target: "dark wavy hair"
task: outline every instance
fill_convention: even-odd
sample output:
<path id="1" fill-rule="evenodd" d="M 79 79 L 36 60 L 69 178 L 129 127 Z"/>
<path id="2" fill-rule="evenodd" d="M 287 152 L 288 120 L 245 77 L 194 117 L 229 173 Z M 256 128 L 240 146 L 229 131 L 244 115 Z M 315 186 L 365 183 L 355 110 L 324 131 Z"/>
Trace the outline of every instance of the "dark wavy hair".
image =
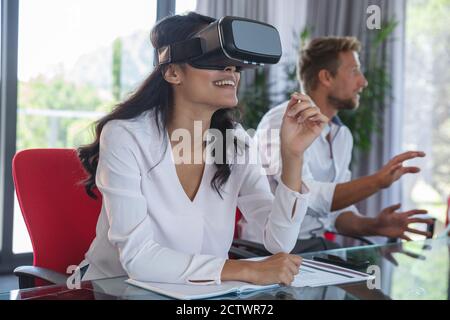
<path id="1" fill-rule="evenodd" d="M 158 131 L 165 130 L 173 109 L 173 93 L 171 85 L 163 78 L 164 66 L 156 66 L 151 74 L 129 98 L 119 104 L 108 114 L 95 123 L 95 140 L 90 144 L 78 148 L 78 156 L 88 175 L 86 179 L 82 181 L 89 196 L 96 199 L 94 191 L 95 186 L 95 179 L 99 157 L 99 143 L 102 130 L 109 121 L 119 119 L 132 119 L 151 109 L 155 114 L 155 120 Z M 185 15 L 176 15 L 164 18 L 155 25 L 151 32 L 151 43 L 155 49 L 187 39 L 216 19 L 191 12 Z M 235 115 L 233 109 L 220 109 L 212 115 L 210 128 L 219 130 L 226 138 L 226 130 L 235 128 Z M 217 170 L 211 181 L 211 186 L 221 195 L 220 190 L 227 181 L 231 173 L 231 166 L 226 160 L 226 143 L 223 143 L 223 158 L 215 164 Z M 233 142 L 236 149 L 236 141 Z"/>

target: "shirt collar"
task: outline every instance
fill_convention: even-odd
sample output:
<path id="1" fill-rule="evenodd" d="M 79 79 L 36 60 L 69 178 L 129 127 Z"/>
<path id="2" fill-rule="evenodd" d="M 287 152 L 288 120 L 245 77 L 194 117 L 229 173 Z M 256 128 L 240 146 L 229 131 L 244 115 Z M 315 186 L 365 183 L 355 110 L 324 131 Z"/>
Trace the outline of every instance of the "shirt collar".
<path id="1" fill-rule="evenodd" d="M 340 118 L 336 115 L 337 116 L 334 116 L 331 120 L 332 123 L 338 126 L 343 126 L 343 123 Z"/>
<path id="2" fill-rule="evenodd" d="M 322 138 L 326 139 L 327 136 L 331 131 L 332 126 L 335 125 L 339 127 L 343 126 L 343 124 L 339 117 L 338 116 L 334 116 L 331 120 L 329 124 L 328 122 L 327 124 L 321 133 Z"/>
<path id="3" fill-rule="evenodd" d="M 338 125 L 336 126 L 340 127 L 344 125 L 340 118 L 336 115 L 331 119 L 330 123 L 327 124 L 323 130 L 321 134 L 321 136 L 325 139 L 328 134 L 330 133 L 331 129 L 331 124 Z"/>

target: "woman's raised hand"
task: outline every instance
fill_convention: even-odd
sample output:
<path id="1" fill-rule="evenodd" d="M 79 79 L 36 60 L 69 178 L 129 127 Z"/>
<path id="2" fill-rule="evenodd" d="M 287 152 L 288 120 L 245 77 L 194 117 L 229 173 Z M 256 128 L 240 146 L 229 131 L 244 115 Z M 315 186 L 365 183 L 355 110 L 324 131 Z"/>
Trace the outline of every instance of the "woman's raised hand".
<path id="1" fill-rule="evenodd" d="M 309 96 L 303 94 L 295 93 L 292 95 L 283 118 L 280 135 L 281 139 L 281 151 L 283 156 L 288 157 L 301 157 L 305 151 L 320 134 L 327 123 L 328 123 L 329 119 L 321 113 L 319 108 L 313 103 Z"/>

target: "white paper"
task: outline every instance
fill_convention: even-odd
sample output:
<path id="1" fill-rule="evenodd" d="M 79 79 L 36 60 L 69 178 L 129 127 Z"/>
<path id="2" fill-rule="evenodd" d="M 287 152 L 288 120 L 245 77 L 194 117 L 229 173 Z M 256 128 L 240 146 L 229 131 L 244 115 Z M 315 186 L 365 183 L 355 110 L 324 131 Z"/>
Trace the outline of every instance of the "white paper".
<path id="1" fill-rule="evenodd" d="M 295 277 L 291 286 L 296 287 L 315 287 L 329 285 L 335 285 L 355 282 L 366 281 L 374 278 L 373 276 L 349 269 L 333 265 L 311 260 L 304 259 L 302 265 L 301 265 L 299 274 Z"/>

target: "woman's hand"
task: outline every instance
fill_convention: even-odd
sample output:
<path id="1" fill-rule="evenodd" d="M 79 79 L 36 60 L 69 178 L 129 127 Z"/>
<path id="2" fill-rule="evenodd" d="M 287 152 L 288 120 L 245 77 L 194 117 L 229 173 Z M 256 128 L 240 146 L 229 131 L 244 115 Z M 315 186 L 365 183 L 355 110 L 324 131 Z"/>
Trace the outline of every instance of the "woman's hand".
<path id="1" fill-rule="evenodd" d="M 309 97 L 298 93 L 294 93 L 289 103 L 283 118 L 280 135 L 281 154 L 282 164 L 281 180 L 287 187 L 294 191 L 301 192 L 301 183 L 302 185 L 301 175 L 303 163 L 303 153 L 320 134 L 327 123 L 329 119 L 321 113 L 319 108 L 313 104 Z"/>
<path id="2" fill-rule="evenodd" d="M 281 143 L 281 155 L 285 157 L 301 158 L 304 152 L 320 134 L 327 123 L 328 123 L 329 119 L 321 113 L 319 108 L 315 106 L 309 96 L 297 93 L 294 93 L 291 98 L 283 118 L 280 135 Z"/>
<path id="3" fill-rule="evenodd" d="M 221 281 L 243 281 L 259 285 L 279 284 L 290 285 L 299 271 L 302 260 L 303 259 L 299 256 L 283 253 L 279 253 L 260 261 L 236 260 L 227 260 L 222 270 L 221 277 Z"/>
<path id="4" fill-rule="evenodd" d="M 289 285 L 293 282 L 295 275 L 299 274 L 299 270 L 302 260 L 303 259 L 299 256 L 283 253 L 278 253 L 264 260 L 255 262 L 252 267 L 251 278 L 250 277 L 252 283 L 260 285 L 265 285 L 277 283 L 278 284 Z"/>

